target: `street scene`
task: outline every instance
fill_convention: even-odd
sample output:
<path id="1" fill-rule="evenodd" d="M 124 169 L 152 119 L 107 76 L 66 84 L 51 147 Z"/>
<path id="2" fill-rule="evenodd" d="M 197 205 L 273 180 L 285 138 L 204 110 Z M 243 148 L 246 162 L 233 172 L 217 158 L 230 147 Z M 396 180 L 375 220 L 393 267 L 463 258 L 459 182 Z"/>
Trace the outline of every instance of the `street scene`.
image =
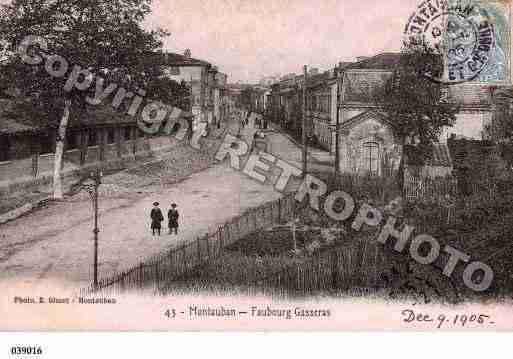
<path id="1" fill-rule="evenodd" d="M 224 21 L 223 11 L 262 20 L 284 41 L 300 29 L 288 24 L 285 9 L 275 24 L 265 10 L 213 10 L 219 17 L 205 13 L 206 23 L 227 31 L 187 30 L 188 4 L 159 1 L 61 2 L 12 0 L 1 3 L 0 38 L 0 288 L 54 286 L 84 297 L 130 295 L 176 297 L 177 295 L 262 296 L 267 298 L 372 298 L 386 302 L 406 300 L 424 304 L 497 303 L 513 296 L 513 88 L 510 82 L 510 6 L 503 2 L 471 1 L 465 8 L 458 2 L 413 2 L 401 6 L 401 25 L 394 35 L 373 36 L 373 46 L 307 50 L 303 43 L 279 44 L 250 34 L 251 49 L 239 44 L 240 33 L 261 34 Z M 159 16 L 183 5 L 183 17 L 175 21 Z M 231 41 L 242 48 L 220 50 Z M 328 18 L 329 8 L 321 4 L 318 11 Z M 299 7 L 304 21 L 310 5 Z M 384 14 L 394 5 L 382 5 Z"/>

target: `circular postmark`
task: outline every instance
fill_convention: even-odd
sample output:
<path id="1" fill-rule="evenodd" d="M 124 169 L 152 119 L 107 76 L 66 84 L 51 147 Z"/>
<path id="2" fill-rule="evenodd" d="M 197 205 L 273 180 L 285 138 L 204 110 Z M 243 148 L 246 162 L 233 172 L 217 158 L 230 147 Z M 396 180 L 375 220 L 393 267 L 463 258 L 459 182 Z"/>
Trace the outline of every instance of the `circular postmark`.
<path id="1" fill-rule="evenodd" d="M 416 12 L 411 16 L 405 28 L 405 42 L 409 44 L 421 44 L 427 47 L 440 58 L 440 67 L 439 71 L 426 70 L 422 72 L 423 75 L 435 81 L 447 84 L 455 84 L 474 80 L 488 65 L 493 56 L 495 45 L 495 33 L 492 20 L 485 10 L 477 4 L 467 0 L 464 5 L 460 0 L 426 0 L 419 5 Z"/>

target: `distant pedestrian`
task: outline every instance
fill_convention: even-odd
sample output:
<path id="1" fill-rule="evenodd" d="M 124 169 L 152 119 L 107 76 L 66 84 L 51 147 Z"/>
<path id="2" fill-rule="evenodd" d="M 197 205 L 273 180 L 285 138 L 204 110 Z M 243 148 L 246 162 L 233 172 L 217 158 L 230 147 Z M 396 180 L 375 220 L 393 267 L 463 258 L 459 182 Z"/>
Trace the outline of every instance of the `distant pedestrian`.
<path id="1" fill-rule="evenodd" d="M 159 202 L 154 202 L 153 205 L 154 206 L 151 211 L 151 218 L 152 222 L 151 223 L 152 234 L 154 237 L 157 232 L 160 237 L 161 233 L 161 223 L 164 219 L 162 212 L 158 206 L 159 206 Z"/>
<path id="2" fill-rule="evenodd" d="M 176 210 L 177 205 L 175 203 L 171 204 L 171 208 L 172 207 L 168 212 L 168 220 L 169 234 L 172 234 L 173 230 L 177 235 L 178 226 L 178 222 L 179 214 L 178 210 Z"/>

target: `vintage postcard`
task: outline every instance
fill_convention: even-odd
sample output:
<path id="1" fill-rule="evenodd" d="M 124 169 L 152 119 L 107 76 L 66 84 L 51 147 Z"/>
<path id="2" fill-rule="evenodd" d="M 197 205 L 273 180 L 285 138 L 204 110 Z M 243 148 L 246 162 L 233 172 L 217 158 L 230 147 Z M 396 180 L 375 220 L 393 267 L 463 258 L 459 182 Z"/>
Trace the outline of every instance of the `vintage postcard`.
<path id="1" fill-rule="evenodd" d="M 511 21 L 509 1 L 467 0 L 214 0 L 134 0 L 126 1 L 2 0 L 0 14 L 0 331 L 182 331 L 195 330 L 350 331 L 373 330 L 432 331 L 506 331 L 513 327 L 513 88 L 511 84 Z M 32 353 L 37 347 L 13 347 L 12 355 Z"/>

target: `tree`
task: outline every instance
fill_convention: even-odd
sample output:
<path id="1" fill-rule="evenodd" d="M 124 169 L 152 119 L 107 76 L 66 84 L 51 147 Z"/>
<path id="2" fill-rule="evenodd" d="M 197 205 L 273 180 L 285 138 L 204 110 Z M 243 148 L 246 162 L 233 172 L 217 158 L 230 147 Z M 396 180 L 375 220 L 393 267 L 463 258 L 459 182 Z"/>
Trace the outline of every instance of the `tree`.
<path id="1" fill-rule="evenodd" d="M 190 110 L 190 95 L 191 95 L 189 87 L 185 81 L 183 80 L 179 83 L 166 76 L 163 76 L 156 78 L 147 85 L 148 90 L 146 94 L 147 99 L 151 100 L 160 101 L 166 104 L 185 110 Z"/>
<path id="2" fill-rule="evenodd" d="M 383 87 L 379 88 L 375 96 L 378 105 L 388 116 L 394 135 L 399 141 L 402 146 L 411 145 L 416 148 L 420 158 L 426 160 L 432 153 L 432 144 L 438 141 L 444 127 L 453 125 L 456 120 L 456 115 L 460 108 L 448 99 L 445 85 L 431 79 L 438 78 L 442 72 L 442 58 L 425 45 L 413 44 L 406 43 L 402 50 L 400 59 L 392 74 Z M 398 182 L 402 191 L 404 178 L 404 150 L 400 162 L 398 174 Z"/>
<path id="3" fill-rule="evenodd" d="M 86 98 L 94 92 L 94 78 L 98 87 L 99 75 L 105 80 L 115 77 L 130 83 L 133 88 L 143 88 L 160 75 L 160 68 L 149 63 L 147 55 L 161 50 L 163 37 L 169 35 L 161 29 L 148 31 L 142 28 L 142 22 L 151 10 L 151 0 L 13 0 L 10 4 L 0 7 L 0 38 L 9 44 L 13 55 L 1 65 L 2 79 L 7 79 L 12 86 L 20 90 L 22 101 L 30 100 L 33 114 L 44 119 L 42 126 L 48 126 L 57 130 L 54 169 L 54 199 L 62 198 L 61 167 L 66 130 L 72 110 L 78 110 L 86 106 Z M 38 46 L 32 46 L 28 51 L 29 55 L 34 56 L 38 50 L 61 57 L 65 62 L 55 57 L 42 59 L 39 64 L 28 64 L 18 50 L 28 36 L 37 37 Z M 61 76 L 49 76 L 49 69 L 55 73 L 65 70 Z M 70 77 L 74 79 L 74 83 L 69 82 Z"/>
<path id="4" fill-rule="evenodd" d="M 488 136 L 497 143 L 509 143 L 513 142 L 513 89 L 510 87 L 503 87 L 501 88 L 490 88 L 495 109 L 492 122 L 486 129 Z"/>
<path id="5" fill-rule="evenodd" d="M 507 168 L 513 168 L 513 89 L 510 87 L 498 87 L 492 86 L 490 90 L 494 107 L 492 122 L 485 127 L 485 132 L 488 138 L 494 142 L 498 146 L 502 159 L 505 161 Z"/>

